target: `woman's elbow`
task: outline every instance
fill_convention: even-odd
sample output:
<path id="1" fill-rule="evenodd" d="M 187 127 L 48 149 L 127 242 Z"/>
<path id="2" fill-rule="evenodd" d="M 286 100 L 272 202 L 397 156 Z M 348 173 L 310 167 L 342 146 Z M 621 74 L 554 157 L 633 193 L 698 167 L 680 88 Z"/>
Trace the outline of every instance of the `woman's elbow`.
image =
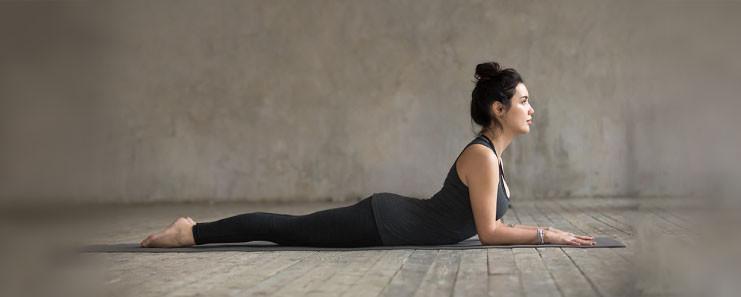
<path id="1" fill-rule="evenodd" d="M 496 236 L 495 232 L 497 228 L 495 226 L 494 228 L 490 228 L 483 232 L 479 232 L 479 239 L 483 246 L 484 245 L 494 245 L 499 244 L 498 237 L 499 236 Z"/>

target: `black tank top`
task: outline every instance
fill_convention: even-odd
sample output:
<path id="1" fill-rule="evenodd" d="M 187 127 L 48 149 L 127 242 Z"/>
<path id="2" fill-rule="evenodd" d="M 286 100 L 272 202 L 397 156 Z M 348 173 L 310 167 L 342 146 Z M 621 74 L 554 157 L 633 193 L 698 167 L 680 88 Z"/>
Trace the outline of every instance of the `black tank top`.
<path id="1" fill-rule="evenodd" d="M 378 231 L 384 245 L 431 245 L 456 243 L 476 235 L 476 229 L 470 202 L 468 187 L 462 182 L 457 173 L 455 164 L 465 148 L 474 143 L 483 144 L 491 149 L 497 154 L 491 141 L 484 134 L 479 134 L 476 138 L 466 145 L 453 163 L 441 189 L 429 199 L 419 199 L 386 192 L 374 193 L 372 197 L 372 205 Z M 504 183 L 504 171 L 499 163 L 500 177 L 497 193 L 497 204 L 496 219 L 500 219 L 507 211 L 510 199 L 506 194 Z"/>

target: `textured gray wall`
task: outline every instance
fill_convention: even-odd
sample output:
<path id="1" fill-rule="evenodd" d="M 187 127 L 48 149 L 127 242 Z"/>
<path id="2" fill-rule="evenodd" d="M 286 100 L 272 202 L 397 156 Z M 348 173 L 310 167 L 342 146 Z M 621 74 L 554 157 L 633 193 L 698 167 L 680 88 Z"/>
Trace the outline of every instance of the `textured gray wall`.
<path id="1" fill-rule="evenodd" d="M 468 113 L 474 65 L 492 59 L 519 70 L 526 80 L 536 112 L 532 132 L 516 140 L 503 155 L 514 196 L 521 199 L 562 196 L 681 195 L 704 190 L 691 181 L 717 173 L 736 149 L 715 143 L 733 131 L 732 119 L 741 64 L 731 56 L 741 51 L 739 3 L 723 1 L 151 1 L 3 2 L 0 6 L 0 196 L 4 202 L 39 201 L 97 201 L 350 200 L 385 191 L 426 198 L 438 191 L 453 160 L 474 134 Z M 716 167 L 694 166 L 717 161 Z"/>

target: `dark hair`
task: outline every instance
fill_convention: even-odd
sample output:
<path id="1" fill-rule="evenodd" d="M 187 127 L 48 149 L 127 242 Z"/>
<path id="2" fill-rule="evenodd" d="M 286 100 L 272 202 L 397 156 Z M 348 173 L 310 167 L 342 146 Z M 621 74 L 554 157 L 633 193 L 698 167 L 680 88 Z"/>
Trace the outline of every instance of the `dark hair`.
<path id="1" fill-rule="evenodd" d="M 490 124 L 500 128 L 503 126 L 491 112 L 492 105 L 496 100 L 503 104 L 507 111 L 511 106 L 511 99 L 514 95 L 516 86 L 520 83 L 524 82 L 520 75 L 516 70 L 511 68 L 501 69 L 500 65 L 496 62 L 486 62 L 477 65 L 475 70 L 476 86 L 472 92 L 471 111 L 471 117 L 474 122 L 482 127 L 481 132 L 488 128 Z"/>

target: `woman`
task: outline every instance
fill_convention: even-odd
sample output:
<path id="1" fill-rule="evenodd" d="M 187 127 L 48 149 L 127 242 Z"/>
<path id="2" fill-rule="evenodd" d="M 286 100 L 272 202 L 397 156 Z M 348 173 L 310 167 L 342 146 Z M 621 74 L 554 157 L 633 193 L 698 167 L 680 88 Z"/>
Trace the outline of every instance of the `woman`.
<path id="1" fill-rule="evenodd" d="M 181 217 L 163 231 L 149 236 L 141 242 L 141 247 L 176 247 L 215 243 L 247 242 L 256 240 L 269 241 L 284 245 L 339 247 L 355 247 L 385 245 L 431 245 L 456 243 L 478 234 L 482 245 L 519 244 L 547 244 L 594 245 L 592 236 L 582 236 L 548 227 L 506 224 L 500 221 L 507 210 L 510 197 L 503 170 L 501 155 L 517 135 L 529 133 L 534 111 L 529 102 L 528 91 L 517 71 L 511 68 L 503 69 L 495 61 L 477 65 L 475 74 L 477 81 L 472 93 L 471 118 L 482 128 L 477 137 L 466 146 L 450 168 L 441 190 L 429 199 L 417 199 L 386 192 L 373 194 L 350 206 L 323 210 L 304 215 L 292 215 L 261 212 L 246 213 L 211 222 L 197 223 L 188 217 Z"/>

